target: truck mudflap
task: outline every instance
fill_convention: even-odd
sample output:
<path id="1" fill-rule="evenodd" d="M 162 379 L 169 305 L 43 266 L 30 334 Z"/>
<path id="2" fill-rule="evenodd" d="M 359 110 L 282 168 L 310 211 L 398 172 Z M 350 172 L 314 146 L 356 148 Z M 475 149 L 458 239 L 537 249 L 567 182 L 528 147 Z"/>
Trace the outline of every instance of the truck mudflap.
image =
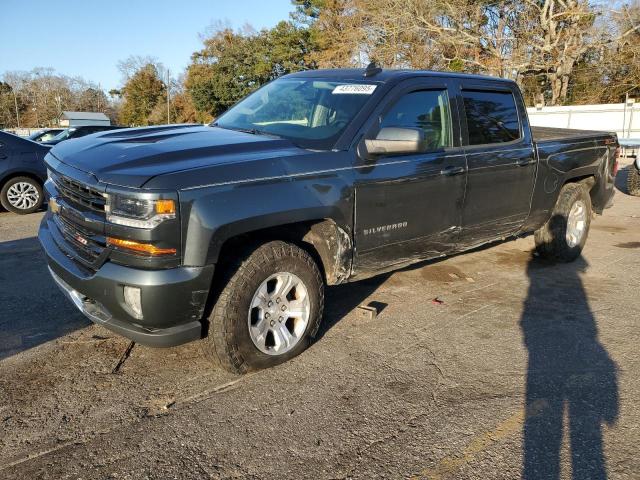
<path id="1" fill-rule="evenodd" d="M 615 179 L 617 172 L 617 166 L 619 150 L 614 146 L 609 146 L 608 151 L 602 155 L 602 166 L 595 176 L 584 180 L 591 180 L 590 184 L 585 184 L 589 190 L 592 204 L 593 211 L 598 214 L 602 214 L 603 210 L 612 206 L 615 193 Z"/>

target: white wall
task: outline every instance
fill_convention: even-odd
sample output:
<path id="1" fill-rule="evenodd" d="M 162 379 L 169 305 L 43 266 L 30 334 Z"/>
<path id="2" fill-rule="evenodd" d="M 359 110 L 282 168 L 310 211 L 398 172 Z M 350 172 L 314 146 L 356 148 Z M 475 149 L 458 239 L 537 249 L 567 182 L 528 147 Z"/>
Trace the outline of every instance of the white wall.
<path id="1" fill-rule="evenodd" d="M 532 107 L 527 109 L 530 121 L 533 126 L 553 127 L 579 129 L 611 131 L 617 133 L 620 138 L 640 138 L 640 104 L 636 103 L 631 107 L 627 106 L 625 114 L 625 104 L 609 104 L 574 106 L 546 107 L 539 109 Z"/>
<path id="2" fill-rule="evenodd" d="M 19 136 L 26 137 L 32 134 L 33 133 L 40 131 L 44 129 L 44 127 L 40 128 L 14 128 L 4 129 L 3 131 L 9 132 Z"/>

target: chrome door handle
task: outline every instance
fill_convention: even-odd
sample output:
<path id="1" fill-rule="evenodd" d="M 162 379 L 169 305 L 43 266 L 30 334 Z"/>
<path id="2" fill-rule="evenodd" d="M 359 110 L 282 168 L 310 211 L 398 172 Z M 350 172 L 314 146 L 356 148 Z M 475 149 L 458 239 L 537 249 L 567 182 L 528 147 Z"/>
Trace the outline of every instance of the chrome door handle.
<path id="1" fill-rule="evenodd" d="M 451 176 L 463 173 L 465 172 L 465 167 L 459 166 L 450 166 L 441 170 L 441 175 Z"/>
<path id="2" fill-rule="evenodd" d="M 532 164 L 536 161 L 535 160 L 530 158 L 526 158 L 528 159 L 523 159 L 516 161 L 516 165 L 519 166 L 524 166 Z"/>

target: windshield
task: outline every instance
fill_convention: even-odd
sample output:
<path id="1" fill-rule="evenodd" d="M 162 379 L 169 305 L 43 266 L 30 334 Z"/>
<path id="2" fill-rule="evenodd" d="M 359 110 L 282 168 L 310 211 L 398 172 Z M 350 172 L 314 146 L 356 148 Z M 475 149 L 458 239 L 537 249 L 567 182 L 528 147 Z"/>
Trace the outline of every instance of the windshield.
<path id="1" fill-rule="evenodd" d="M 58 129 L 52 129 L 45 131 L 41 131 L 36 134 L 32 135 L 30 138 L 39 142 L 47 142 L 55 138 L 62 130 Z"/>
<path id="2" fill-rule="evenodd" d="M 273 135 L 291 140 L 300 147 L 327 150 L 331 149 L 341 134 L 370 97 L 376 88 L 375 84 L 360 82 L 340 82 L 315 79 L 279 79 L 265 86 L 252 94 L 233 107 L 211 125 L 218 127 L 261 134 Z"/>
<path id="3" fill-rule="evenodd" d="M 54 137 L 52 140 L 59 141 L 61 141 L 67 139 L 72 132 L 76 130 L 74 129 L 69 128 L 64 130 Z"/>
<path id="4" fill-rule="evenodd" d="M 45 132 L 44 130 L 40 130 L 33 133 L 28 136 L 29 139 L 35 139 L 35 138 L 40 136 L 44 134 Z"/>

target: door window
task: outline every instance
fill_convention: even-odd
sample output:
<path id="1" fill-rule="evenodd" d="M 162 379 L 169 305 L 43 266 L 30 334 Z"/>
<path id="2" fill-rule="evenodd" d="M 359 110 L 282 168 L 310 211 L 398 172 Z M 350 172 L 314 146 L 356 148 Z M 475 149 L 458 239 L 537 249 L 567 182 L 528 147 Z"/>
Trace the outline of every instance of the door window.
<path id="1" fill-rule="evenodd" d="M 512 92 L 496 92 L 477 90 L 465 90 L 463 94 L 465 111 L 470 145 L 492 144 L 510 142 L 520 138 L 520 127 L 518 113 Z"/>
<path id="2" fill-rule="evenodd" d="M 415 128 L 422 130 L 425 134 L 427 145 L 427 150 L 435 150 L 452 146 L 452 137 L 451 120 L 448 97 L 446 90 L 426 90 L 411 92 L 403 95 L 383 117 L 380 127 L 392 127 Z"/>

